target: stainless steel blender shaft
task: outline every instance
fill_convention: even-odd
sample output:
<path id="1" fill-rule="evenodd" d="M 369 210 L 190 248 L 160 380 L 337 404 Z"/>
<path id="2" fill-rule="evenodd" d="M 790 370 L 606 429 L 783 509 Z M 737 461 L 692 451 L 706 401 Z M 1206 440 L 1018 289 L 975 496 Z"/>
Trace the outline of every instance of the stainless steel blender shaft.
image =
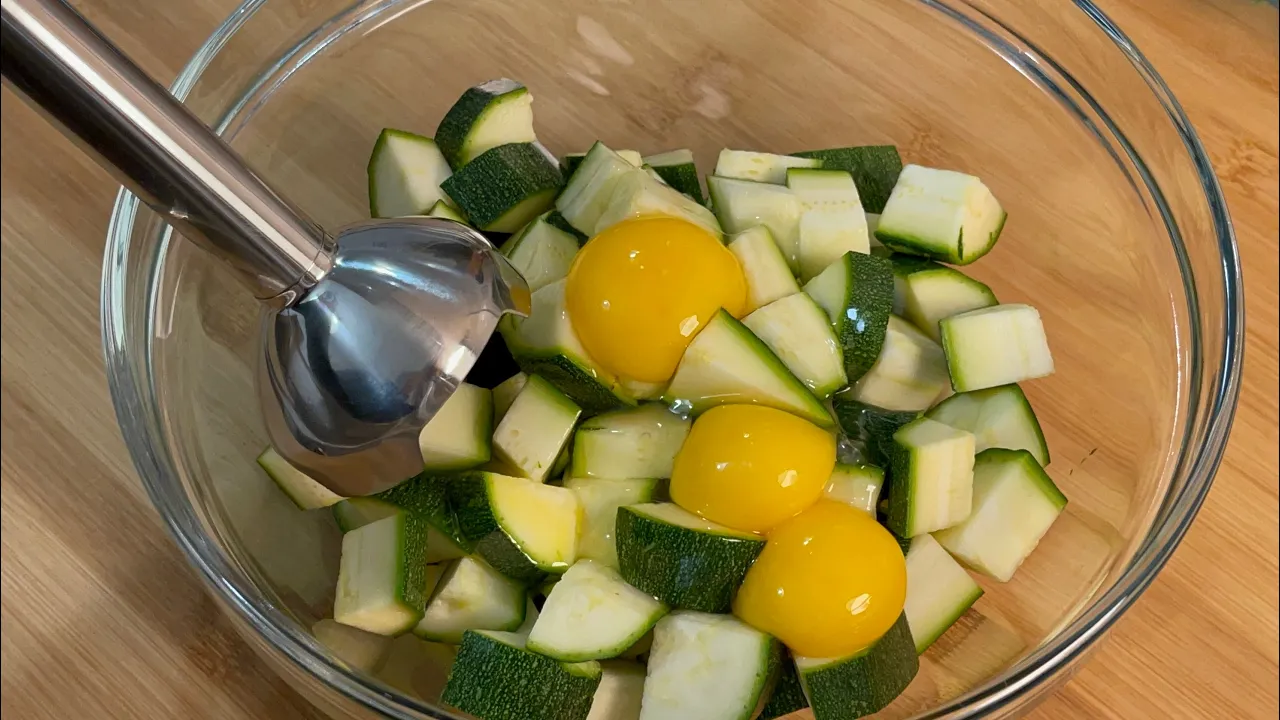
<path id="1" fill-rule="evenodd" d="M 281 305 L 291 304 L 330 270 L 334 240 L 257 176 L 221 139 L 62 0 L 0 0 L 3 18 L 3 79 L 49 116 L 67 135 L 89 150 L 131 190 L 173 226 L 237 268 L 259 298 Z"/>

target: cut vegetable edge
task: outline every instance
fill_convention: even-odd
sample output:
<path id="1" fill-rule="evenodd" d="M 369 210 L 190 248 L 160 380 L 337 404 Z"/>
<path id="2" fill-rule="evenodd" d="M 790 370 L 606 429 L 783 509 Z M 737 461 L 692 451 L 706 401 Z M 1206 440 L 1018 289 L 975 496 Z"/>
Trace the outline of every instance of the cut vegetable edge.
<path id="1" fill-rule="evenodd" d="M 832 427 L 833 421 L 825 407 L 818 399 L 758 337 L 724 310 L 720 310 L 687 347 L 663 400 L 676 407 L 686 407 L 695 415 L 722 404 L 758 404 L 790 412 L 821 427 Z"/>
<path id="2" fill-rule="evenodd" d="M 308 510 L 328 507 L 341 502 L 344 498 L 288 463 L 274 448 L 268 447 L 257 457 L 257 463 L 299 509 Z"/>
<path id="3" fill-rule="evenodd" d="M 568 662 L 605 659 L 620 655 L 646 634 L 668 610 L 663 603 L 629 585 L 616 570 L 591 560 L 579 560 L 564 573 L 547 598 L 529 636 L 528 647 L 549 657 Z"/>

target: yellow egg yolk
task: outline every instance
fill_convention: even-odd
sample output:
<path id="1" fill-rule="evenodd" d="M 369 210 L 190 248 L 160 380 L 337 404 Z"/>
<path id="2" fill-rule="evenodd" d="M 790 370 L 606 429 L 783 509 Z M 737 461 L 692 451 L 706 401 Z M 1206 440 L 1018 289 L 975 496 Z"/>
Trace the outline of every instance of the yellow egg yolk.
<path id="1" fill-rule="evenodd" d="M 780 410 L 756 405 L 725 405 L 711 409 L 696 419 L 674 463 L 670 485 L 671 498 L 679 505 L 714 522 L 745 531 L 764 532 L 812 505 L 821 495 L 835 465 L 836 441 L 832 434 L 807 421 Z"/>
<path id="2" fill-rule="evenodd" d="M 737 318 L 746 310 L 746 282 L 736 257 L 706 230 L 684 220 L 668 217 L 644 217 L 616 224 L 590 240 L 576 256 L 566 283 L 566 306 L 575 332 L 588 354 L 605 369 L 624 378 L 649 383 L 663 383 L 671 378 L 689 342 L 721 307 Z"/>
<path id="3" fill-rule="evenodd" d="M 827 658 L 848 656 L 870 646 L 888 631 L 903 611 L 906 589 L 905 559 L 892 535 L 867 514 L 842 503 L 822 499 L 807 510 L 773 529 L 765 548 L 749 571 L 734 601 L 733 612 L 745 622 L 780 639 L 796 656 Z"/>

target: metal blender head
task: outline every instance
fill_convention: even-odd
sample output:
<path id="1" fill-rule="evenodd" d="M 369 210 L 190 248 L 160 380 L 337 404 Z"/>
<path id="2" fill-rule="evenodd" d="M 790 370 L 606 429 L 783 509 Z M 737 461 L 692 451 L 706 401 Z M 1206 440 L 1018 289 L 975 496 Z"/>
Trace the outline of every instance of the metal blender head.
<path id="1" fill-rule="evenodd" d="M 467 374 L 504 313 L 528 314 L 530 301 L 527 283 L 479 232 L 458 223 L 429 217 L 370 221 L 343 230 L 335 240 L 258 177 L 233 150 L 61 0 L 2 0 L 4 80 L 59 126 L 176 229 L 235 268 L 264 306 L 257 390 L 271 443 L 289 462 L 342 496 L 364 495 L 386 489 L 422 471 L 418 434 Z"/>

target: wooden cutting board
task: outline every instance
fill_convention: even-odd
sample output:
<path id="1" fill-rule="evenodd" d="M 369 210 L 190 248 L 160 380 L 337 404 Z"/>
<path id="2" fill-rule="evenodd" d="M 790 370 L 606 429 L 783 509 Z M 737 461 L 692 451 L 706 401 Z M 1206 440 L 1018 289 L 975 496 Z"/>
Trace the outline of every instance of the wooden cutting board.
<path id="1" fill-rule="evenodd" d="M 97 297 L 105 229 L 117 185 L 5 89 L 3 96 L 2 209 L 2 458 L 2 713 L 12 718 L 311 718 L 320 716 L 265 668 L 237 638 L 198 584 L 143 495 L 117 430 L 101 364 Z M 1103 0 L 1102 5 L 1161 71 L 1195 124 L 1222 181 L 1238 233 L 1247 287 L 1248 327 L 1244 385 L 1231 444 L 1215 486 L 1194 527 L 1168 567 L 1069 685 L 1034 712 L 1035 718 L 1275 718 L 1277 714 L 1277 142 L 1277 15 L 1274 7 L 1248 0 L 1142 2 L 1138 0 Z M 234 4 L 233 0 L 138 1 L 82 0 L 75 4 L 157 78 L 168 81 Z"/>

